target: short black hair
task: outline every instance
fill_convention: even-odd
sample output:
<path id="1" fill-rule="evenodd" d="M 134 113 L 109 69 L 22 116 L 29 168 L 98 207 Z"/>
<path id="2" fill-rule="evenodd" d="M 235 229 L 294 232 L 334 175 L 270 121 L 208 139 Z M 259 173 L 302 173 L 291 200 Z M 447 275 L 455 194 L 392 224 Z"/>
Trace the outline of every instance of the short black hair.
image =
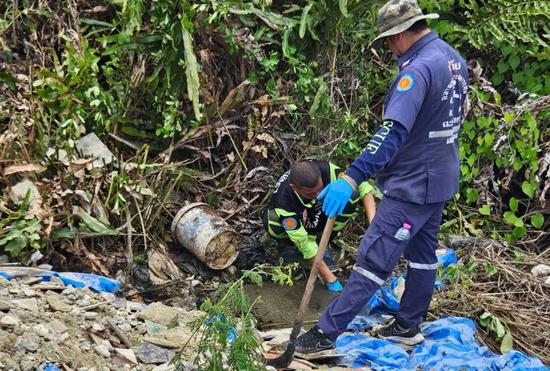
<path id="1" fill-rule="evenodd" d="M 290 171 L 289 179 L 290 183 L 300 188 L 310 188 L 314 187 L 318 184 L 321 174 L 318 166 L 312 162 L 308 160 L 303 160 L 294 164 Z"/>
<path id="2" fill-rule="evenodd" d="M 423 31 L 426 29 L 428 29 L 428 25 L 427 24 L 426 19 L 421 19 L 411 25 L 412 26 L 408 28 L 407 31 L 411 32 L 416 33 Z"/>

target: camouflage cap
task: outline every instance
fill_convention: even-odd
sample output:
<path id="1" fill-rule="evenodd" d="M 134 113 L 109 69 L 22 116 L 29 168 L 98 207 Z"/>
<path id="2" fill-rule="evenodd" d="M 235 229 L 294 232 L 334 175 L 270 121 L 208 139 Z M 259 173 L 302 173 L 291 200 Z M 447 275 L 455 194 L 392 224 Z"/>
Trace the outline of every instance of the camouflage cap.
<path id="1" fill-rule="evenodd" d="M 404 31 L 411 27 L 416 21 L 423 19 L 434 19 L 439 18 L 439 14 L 435 13 L 427 14 L 423 14 L 416 0 L 390 0 L 378 11 L 378 26 L 380 33 L 373 41 L 392 35 L 394 35 Z"/>

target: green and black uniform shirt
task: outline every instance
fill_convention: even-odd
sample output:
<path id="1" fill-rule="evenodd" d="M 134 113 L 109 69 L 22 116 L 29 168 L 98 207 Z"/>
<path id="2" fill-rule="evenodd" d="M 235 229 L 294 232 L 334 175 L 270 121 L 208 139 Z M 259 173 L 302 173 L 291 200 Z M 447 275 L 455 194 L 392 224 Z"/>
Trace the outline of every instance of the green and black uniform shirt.
<path id="1" fill-rule="evenodd" d="M 322 201 L 302 199 L 298 194 L 291 189 L 289 180 L 290 170 L 281 176 L 276 185 L 271 198 L 265 221 L 266 230 L 271 237 L 278 239 L 290 239 L 297 247 L 305 259 L 309 259 L 315 256 L 318 248 L 317 237 L 321 235 L 328 218 L 322 211 Z M 360 184 L 352 196 L 342 215 L 337 217 L 333 231 L 337 232 L 344 228 L 349 221 L 354 215 L 357 204 L 366 194 L 372 191 L 372 187 L 369 183 L 365 182 Z M 332 181 L 336 180 L 342 169 L 328 161 L 314 160 L 311 162 L 319 168 L 324 188 Z"/>

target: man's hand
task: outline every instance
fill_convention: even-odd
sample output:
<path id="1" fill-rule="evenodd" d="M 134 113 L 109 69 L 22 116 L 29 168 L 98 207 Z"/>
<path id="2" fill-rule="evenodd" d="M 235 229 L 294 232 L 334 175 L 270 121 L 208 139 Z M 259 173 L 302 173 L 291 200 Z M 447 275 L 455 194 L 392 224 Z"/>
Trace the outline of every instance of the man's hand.
<path id="1" fill-rule="evenodd" d="M 324 200 L 322 210 L 330 219 L 336 215 L 341 215 L 349 200 L 353 193 L 353 189 L 350 184 L 341 178 L 332 182 L 326 187 L 322 191 L 317 198 L 319 200 Z"/>
<path id="2" fill-rule="evenodd" d="M 335 280 L 335 281 L 328 284 L 327 287 L 329 291 L 336 292 L 341 292 L 343 291 L 343 287 L 338 279 Z"/>

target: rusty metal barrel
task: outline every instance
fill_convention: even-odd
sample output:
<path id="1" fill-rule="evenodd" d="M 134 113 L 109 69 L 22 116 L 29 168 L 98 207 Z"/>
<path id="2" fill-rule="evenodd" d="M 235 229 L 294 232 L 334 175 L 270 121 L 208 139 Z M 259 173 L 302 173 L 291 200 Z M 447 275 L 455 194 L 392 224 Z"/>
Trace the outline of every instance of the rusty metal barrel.
<path id="1" fill-rule="evenodd" d="M 220 270 L 226 268 L 232 264 L 238 256 L 240 241 L 240 235 L 231 229 L 226 222 L 209 207 L 209 205 L 202 203 L 190 203 L 182 208 L 176 215 L 171 225 L 171 230 L 174 237 L 178 242 L 195 256 L 209 267 L 216 270 Z"/>

